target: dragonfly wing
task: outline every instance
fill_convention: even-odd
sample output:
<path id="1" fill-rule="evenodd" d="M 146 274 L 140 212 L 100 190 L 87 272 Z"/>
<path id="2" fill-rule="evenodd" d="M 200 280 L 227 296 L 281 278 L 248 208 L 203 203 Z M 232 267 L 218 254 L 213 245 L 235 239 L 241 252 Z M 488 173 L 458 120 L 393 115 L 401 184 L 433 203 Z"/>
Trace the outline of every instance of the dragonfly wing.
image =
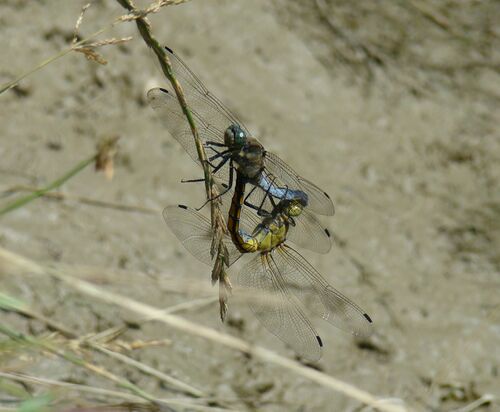
<path id="1" fill-rule="evenodd" d="M 301 356 L 312 361 L 318 360 L 321 356 L 321 340 L 301 308 L 300 304 L 292 293 L 288 291 L 280 268 L 273 260 L 271 254 L 258 254 L 242 268 L 238 276 L 238 284 L 242 287 L 247 288 L 248 293 L 255 294 L 249 296 L 249 304 L 252 311 L 264 327 L 284 342 L 289 345 Z"/>
<path id="2" fill-rule="evenodd" d="M 176 53 L 168 47 L 164 47 L 168 55 L 172 68 L 173 72 L 180 82 L 184 92 L 188 100 L 188 104 L 192 105 L 191 100 L 198 102 L 195 108 L 201 115 L 205 115 L 204 111 L 209 108 L 212 111 L 218 113 L 219 119 L 225 118 L 223 122 L 217 121 L 218 125 L 226 124 L 223 131 L 231 124 L 238 124 L 250 137 L 250 133 L 236 115 L 229 110 L 213 93 L 209 92 L 200 79 Z"/>
<path id="3" fill-rule="evenodd" d="M 300 176 L 286 163 L 276 155 L 270 152 L 265 152 L 265 167 L 267 172 L 270 173 L 269 178 L 271 180 L 275 177 L 279 179 L 288 189 L 296 190 L 300 190 L 306 193 L 308 197 L 308 206 L 309 210 L 315 213 L 323 215 L 334 215 L 335 209 L 332 201 L 328 194 L 310 181 Z"/>
<path id="4" fill-rule="evenodd" d="M 329 252 L 332 246 L 332 238 L 328 229 L 323 226 L 315 216 L 305 208 L 299 216 L 293 218 L 296 226 L 291 226 L 286 239 L 297 245 L 306 249 L 319 253 L 324 254 Z"/>
<path id="5" fill-rule="evenodd" d="M 190 253 L 200 261 L 208 265 L 212 265 L 213 261 L 210 252 L 213 233 L 209 219 L 208 219 L 200 213 L 183 205 L 176 206 L 168 206 L 164 209 L 163 214 L 164 219 L 168 226 L 183 245 Z M 229 254 L 229 265 L 233 264 L 242 255 L 234 245 L 229 237 L 224 237 L 224 243 L 228 250 Z"/>
<path id="6" fill-rule="evenodd" d="M 283 275 L 290 283 L 293 290 L 299 299 L 310 301 L 312 311 L 333 325 L 356 336 L 362 337 L 366 337 L 370 335 L 372 331 L 372 320 L 361 308 L 333 287 L 308 263 L 306 259 L 293 249 L 287 246 L 277 248 L 274 256 L 278 266 L 282 269 Z"/>
<path id="7" fill-rule="evenodd" d="M 176 139 L 195 162 L 199 163 L 198 154 L 193 136 L 189 125 L 175 94 L 170 90 L 162 88 L 153 88 L 148 91 L 147 98 L 150 105 L 155 111 L 163 125 L 175 139 Z M 225 129 L 231 124 L 222 114 L 218 112 L 212 107 L 206 106 L 195 97 L 188 100 L 188 103 L 202 143 L 209 141 L 214 141 L 222 144 Z M 216 176 L 222 180 L 227 180 L 229 171 L 228 170 L 229 165 L 227 164 L 216 173 Z M 208 158 L 216 154 L 215 150 L 223 150 L 223 148 L 210 148 L 206 147 L 205 149 Z M 216 165 L 218 160 L 213 160 Z"/>

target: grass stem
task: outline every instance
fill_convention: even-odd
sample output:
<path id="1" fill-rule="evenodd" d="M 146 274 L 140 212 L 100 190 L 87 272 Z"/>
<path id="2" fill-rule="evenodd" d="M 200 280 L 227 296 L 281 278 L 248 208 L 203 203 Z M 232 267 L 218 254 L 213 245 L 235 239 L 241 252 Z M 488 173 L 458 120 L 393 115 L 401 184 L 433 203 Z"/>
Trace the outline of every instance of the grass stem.
<path id="1" fill-rule="evenodd" d="M 44 195 L 48 192 L 57 188 L 63 184 L 81 171 L 96 160 L 97 154 L 95 154 L 90 157 L 80 162 L 74 167 L 68 171 L 62 176 L 52 182 L 45 187 L 28 194 L 8 204 L 2 208 L 0 208 L 0 217 L 27 204 L 28 203 Z"/>

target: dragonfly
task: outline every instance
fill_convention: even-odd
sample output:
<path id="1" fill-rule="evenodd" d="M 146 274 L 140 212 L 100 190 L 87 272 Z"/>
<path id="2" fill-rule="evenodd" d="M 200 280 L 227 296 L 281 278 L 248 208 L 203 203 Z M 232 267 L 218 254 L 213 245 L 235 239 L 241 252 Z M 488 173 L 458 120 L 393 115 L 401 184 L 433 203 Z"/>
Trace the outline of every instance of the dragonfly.
<path id="1" fill-rule="evenodd" d="M 251 310 L 264 327 L 292 348 L 299 356 L 310 361 L 318 361 L 322 355 L 323 342 L 306 313 L 308 309 L 313 313 L 335 326 L 356 336 L 366 337 L 371 334 L 372 322 L 371 317 L 357 305 L 328 283 L 303 256 L 288 244 L 287 238 L 290 228 L 290 219 L 296 218 L 302 213 L 303 207 L 298 199 L 281 199 L 270 215 L 262 219 L 251 233 L 242 229 L 239 222 L 246 217 L 236 209 L 234 216 L 228 217 L 231 235 L 226 235 L 223 241 L 227 248 L 228 265 L 230 266 L 245 254 L 251 254 L 251 260 L 242 267 L 237 276 L 237 285 L 254 293 L 255 299 L 248 300 Z M 199 212 L 184 205 L 166 207 L 162 213 L 168 226 L 188 251 L 201 262 L 212 265 L 210 250 L 213 233 L 209 219 Z M 307 301 L 307 309 L 301 303 Z"/>
<path id="2" fill-rule="evenodd" d="M 234 183 L 234 171 L 238 170 L 253 187 L 244 200 L 245 205 L 256 210 L 265 202 L 268 212 L 272 208 L 264 196 L 273 197 L 278 201 L 285 197 L 287 200 L 300 199 L 314 213 L 322 215 L 334 215 L 334 205 L 328 194 L 313 183 L 297 174 L 292 168 L 275 154 L 264 149 L 262 145 L 248 130 L 238 118 L 213 94 L 208 90 L 200 80 L 180 57 L 169 48 L 165 47 L 175 75 L 180 81 L 189 107 L 199 132 L 200 139 L 210 156 L 208 160 L 213 175 L 223 182 L 224 189 L 221 195 L 230 190 Z M 157 113 L 164 126 L 181 145 L 195 162 L 199 163 L 198 154 L 190 127 L 174 93 L 166 88 L 153 88 L 146 93 L 149 104 Z M 202 181 L 202 179 L 192 179 L 188 181 Z"/>
<path id="3" fill-rule="evenodd" d="M 268 197 L 273 208 L 269 211 L 262 209 L 262 203 L 258 209 L 258 214 L 253 213 L 248 209 L 244 207 L 244 202 L 247 180 L 237 169 L 234 190 L 228 211 L 226 206 L 227 202 L 223 202 L 223 212 L 227 218 L 227 228 L 235 246 L 243 253 L 257 251 L 255 250 L 241 250 L 242 246 L 248 247 L 239 237 L 240 233 L 251 233 L 262 223 L 262 217 L 267 218 L 267 222 L 272 222 L 282 216 L 286 216 L 286 224 L 281 225 L 282 230 L 287 229 L 281 236 L 298 246 L 322 254 L 326 254 L 331 250 L 333 239 L 329 230 L 323 226 L 313 213 L 309 211 L 302 197 L 288 198 L 286 191 L 280 202 L 276 204 L 272 197 Z M 264 243 L 259 241 L 261 249 Z"/>

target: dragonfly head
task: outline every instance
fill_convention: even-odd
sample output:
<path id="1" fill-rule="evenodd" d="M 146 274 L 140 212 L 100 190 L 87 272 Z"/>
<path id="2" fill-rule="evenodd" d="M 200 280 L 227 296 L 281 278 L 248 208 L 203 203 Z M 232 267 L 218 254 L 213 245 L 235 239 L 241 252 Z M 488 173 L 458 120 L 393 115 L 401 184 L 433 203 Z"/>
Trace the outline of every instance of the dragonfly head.
<path id="1" fill-rule="evenodd" d="M 299 199 L 285 199 L 280 201 L 279 206 L 280 212 L 284 215 L 288 217 L 295 217 L 299 216 L 302 212 L 305 206 L 301 200 Z"/>
<path id="2" fill-rule="evenodd" d="M 246 143 L 247 137 L 246 132 L 237 124 L 231 124 L 226 130 L 224 134 L 224 142 L 226 146 L 231 147 L 238 146 L 242 146 Z"/>
<path id="3" fill-rule="evenodd" d="M 287 211 L 287 215 L 291 217 L 296 217 L 300 215 L 302 213 L 303 209 L 303 205 L 297 200 L 292 200 L 289 205 Z"/>

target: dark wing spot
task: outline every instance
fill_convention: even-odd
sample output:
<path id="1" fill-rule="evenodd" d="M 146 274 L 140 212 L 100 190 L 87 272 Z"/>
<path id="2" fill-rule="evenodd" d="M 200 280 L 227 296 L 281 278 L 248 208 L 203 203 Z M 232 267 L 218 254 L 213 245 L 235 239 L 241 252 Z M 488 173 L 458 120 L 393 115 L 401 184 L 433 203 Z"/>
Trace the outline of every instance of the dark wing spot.
<path id="1" fill-rule="evenodd" d="M 182 209 L 188 209 L 188 207 L 184 205 L 180 204 L 177 206 Z"/>
<path id="2" fill-rule="evenodd" d="M 160 87 L 159 90 L 160 90 L 165 93 L 168 94 L 170 94 L 168 90 Z"/>
<path id="3" fill-rule="evenodd" d="M 330 198 L 330 197 L 325 191 L 324 194 L 329 200 Z"/>
<path id="4" fill-rule="evenodd" d="M 363 316 L 371 323 L 373 323 L 372 320 L 368 314 L 364 313 Z"/>
<path id="5" fill-rule="evenodd" d="M 221 187 L 228 188 L 228 184 L 224 183 L 220 184 L 223 186 Z"/>
<path id="6" fill-rule="evenodd" d="M 316 338 L 321 348 L 322 346 L 323 348 L 323 344 L 321 339 L 320 336 L 316 336 Z"/>
<path id="7" fill-rule="evenodd" d="M 324 230 L 327 236 L 330 237 L 331 237 L 331 235 L 328 229 L 326 228 L 324 228 Z"/>
<path id="8" fill-rule="evenodd" d="M 165 49 L 169 52 L 173 54 L 174 54 L 173 50 L 167 46 L 164 46 Z"/>

